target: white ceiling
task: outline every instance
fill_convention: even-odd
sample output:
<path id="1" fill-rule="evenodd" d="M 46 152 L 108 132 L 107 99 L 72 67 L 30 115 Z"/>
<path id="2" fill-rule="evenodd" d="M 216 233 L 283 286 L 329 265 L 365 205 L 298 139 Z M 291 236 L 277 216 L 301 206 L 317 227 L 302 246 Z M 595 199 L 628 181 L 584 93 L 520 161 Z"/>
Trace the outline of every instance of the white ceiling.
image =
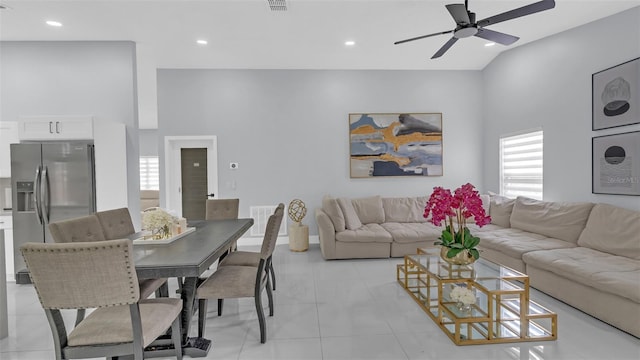
<path id="1" fill-rule="evenodd" d="M 485 40 L 473 37 L 459 41 L 440 60 L 429 59 L 449 38 L 450 34 L 393 46 L 394 41 L 425 34 L 454 29 L 455 25 L 444 5 L 450 3 L 463 3 L 463 0 L 423 0 L 419 1 L 385 0 L 366 1 L 362 0 L 287 0 L 288 12 L 271 12 L 267 0 L 191 0 L 127 1 L 70 0 L 64 1 L 0 0 L 0 4 L 11 7 L 0 11 L 0 40 L 134 40 L 137 44 L 139 60 L 153 68 L 351 69 L 482 69 L 500 52 L 613 14 L 640 5 L 640 0 L 557 0 L 555 9 L 497 24 L 488 28 L 518 36 L 521 40 L 508 47 L 502 46 L 484 47 Z M 469 8 L 481 19 L 534 2 L 537 0 L 469 0 Z M 49 19 L 60 21 L 64 25 L 57 29 L 44 24 Z M 349 49 L 344 45 L 345 40 L 354 40 L 357 44 Z M 195 43 L 198 38 L 208 39 L 208 45 L 202 46 Z"/>
<path id="2" fill-rule="evenodd" d="M 65 0 L 0 0 L 0 4 L 11 9 L 0 11 L 0 40 L 131 40 L 136 42 L 138 120 L 140 129 L 153 129 L 158 127 L 156 68 L 288 69 L 322 69 L 481 70 L 503 51 L 640 5 L 640 0 L 557 0 L 554 9 L 494 25 L 487 28 L 521 37 L 519 41 L 508 47 L 500 45 L 485 48 L 486 41 L 475 37 L 460 40 L 441 58 L 434 60 L 429 59 L 451 36 L 443 35 L 394 46 L 393 41 L 453 29 L 456 25 L 444 5 L 451 3 L 463 3 L 465 0 L 286 0 L 288 10 L 284 12 L 270 11 L 267 0 Z M 538 1 L 536 0 L 469 0 L 469 9 L 477 14 L 478 20 Z M 45 24 L 46 19 L 62 22 L 62 27 L 54 28 Z M 199 38 L 208 40 L 206 47 L 195 43 Z M 345 40 L 355 40 L 356 46 L 345 47 Z"/>

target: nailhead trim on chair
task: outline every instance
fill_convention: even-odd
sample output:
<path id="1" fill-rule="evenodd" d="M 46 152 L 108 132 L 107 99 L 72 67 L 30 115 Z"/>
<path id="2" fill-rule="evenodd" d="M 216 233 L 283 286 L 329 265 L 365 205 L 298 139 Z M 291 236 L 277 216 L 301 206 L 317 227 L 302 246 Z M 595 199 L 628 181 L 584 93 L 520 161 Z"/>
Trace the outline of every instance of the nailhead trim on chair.
<path id="1" fill-rule="evenodd" d="M 48 253 L 75 252 L 89 250 L 111 249 L 116 248 L 122 248 L 122 245 L 101 245 L 101 243 L 96 243 L 96 245 L 89 246 L 81 248 L 73 249 L 56 249 L 52 248 L 48 249 L 24 249 L 25 252 L 37 253 L 50 252 Z M 129 285 L 131 297 L 131 302 L 117 303 L 104 306 L 106 307 L 113 306 L 117 306 L 128 305 L 134 303 L 138 301 L 133 294 L 135 294 L 135 290 L 139 286 L 137 282 L 134 282 L 133 277 L 132 271 L 128 269 Z M 130 254 L 128 249 L 124 249 L 125 253 L 125 258 L 130 259 Z M 38 293 L 38 297 L 41 304 L 43 304 L 42 299 L 36 288 L 36 292 Z M 48 309 L 60 310 L 65 308 L 52 307 Z M 90 307 L 77 307 L 80 309 L 87 309 Z M 23 254 L 23 260 L 27 263 L 26 259 Z M 31 274 L 28 275 L 31 277 Z"/>

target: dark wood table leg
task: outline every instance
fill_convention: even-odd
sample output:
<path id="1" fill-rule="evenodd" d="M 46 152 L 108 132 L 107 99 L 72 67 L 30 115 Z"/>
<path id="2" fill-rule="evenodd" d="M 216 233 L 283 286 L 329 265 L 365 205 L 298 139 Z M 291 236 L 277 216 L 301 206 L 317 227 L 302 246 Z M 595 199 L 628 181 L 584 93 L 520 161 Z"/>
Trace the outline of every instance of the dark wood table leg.
<path id="1" fill-rule="evenodd" d="M 182 286 L 181 297 L 183 301 L 182 324 L 182 334 L 183 354 L 193 357 L 203 357 L 207 356 L 208 352 L 211 348 L 211 340 L 197 337 L 189 337 L 190 323 L 197 305 L 196 293 L 199 279 L 196 277 L 186 277 Z"/>

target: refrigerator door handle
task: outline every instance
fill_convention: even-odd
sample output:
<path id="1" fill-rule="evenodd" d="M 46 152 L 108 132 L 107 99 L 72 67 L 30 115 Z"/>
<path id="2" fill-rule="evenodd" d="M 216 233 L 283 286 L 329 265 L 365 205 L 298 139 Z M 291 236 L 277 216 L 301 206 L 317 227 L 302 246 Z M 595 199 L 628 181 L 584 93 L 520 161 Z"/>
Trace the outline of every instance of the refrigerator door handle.
<path id="1" fill-rule="evenodd" d="M 41 168 L 39 165 L 36 169 L 36 172 L 34 182 L 35 186 L 34 187 L 34 192 L 35 204 L 36 212 L 39 224 L 43 224 L 42 212 L 41 207 L 41 195 L 40 191 L 41 181 Z"/>
<path id="2" fill-rule="evenodd" d="M 49 222 L 50 208 L 50 185 L 48 173 L 48 167 L 45 166 L 42 172 L 42 176 L 44 179 L 44 181 L 41 181 L 42 185 L 41 191 L 42 199 L 42 215 L 44 224 Z"/>

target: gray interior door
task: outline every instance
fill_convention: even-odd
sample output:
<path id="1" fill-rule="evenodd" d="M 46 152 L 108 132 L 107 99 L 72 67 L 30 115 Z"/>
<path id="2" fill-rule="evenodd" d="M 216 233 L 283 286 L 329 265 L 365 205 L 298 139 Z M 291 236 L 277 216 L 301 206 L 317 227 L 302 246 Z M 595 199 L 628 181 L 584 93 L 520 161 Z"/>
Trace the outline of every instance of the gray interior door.
<path id="1" fill-rule="evenodd" d="M 207 148 L 181 148 L 181 155 L 182 201 L 182 215 L 189 220 L 200 220 L 205 219 L 205 211 L 208 187 L 207 174 Z"/>

